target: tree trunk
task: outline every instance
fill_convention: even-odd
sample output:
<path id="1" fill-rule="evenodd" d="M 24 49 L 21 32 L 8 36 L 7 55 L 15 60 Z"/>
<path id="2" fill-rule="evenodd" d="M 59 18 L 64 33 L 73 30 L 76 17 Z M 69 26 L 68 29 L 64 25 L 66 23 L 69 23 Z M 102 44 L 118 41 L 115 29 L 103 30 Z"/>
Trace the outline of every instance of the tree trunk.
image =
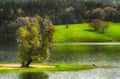
<path id="1" fill-rule="evenodd" d="M 102 32 L 104 35 L 104 28 L 102 28 Z"/>
<path id="2" fill-rule="evenodd" d="M 27 61 L 22 63 L 22 67 L 28 68 L 30 64 L 31 64 L 33 60 L 27 60 Z"/>

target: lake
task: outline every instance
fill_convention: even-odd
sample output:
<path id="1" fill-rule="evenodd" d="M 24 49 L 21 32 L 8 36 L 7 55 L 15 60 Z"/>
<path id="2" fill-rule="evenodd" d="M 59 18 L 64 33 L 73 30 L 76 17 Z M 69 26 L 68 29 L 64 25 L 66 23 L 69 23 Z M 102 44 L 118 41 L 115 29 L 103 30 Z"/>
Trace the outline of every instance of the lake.
<path id="1" fill-rule="evenodd" d="M 67 71 L 63 72 L 42 72 L 34 73 L 30 72 L 22 73 L 18 74 L 20 73 L 15 74 L 17 73 L 4 74 L 0 74 L 0 79 L 119 79 L 120 77 L 120 69 L 93 69 L 91 70 L 87 70 L 77 71 L 73 71 L 65 72 Z"/>
<path id="2" fill-rule="evenodd" d="M 108 45 L 90 44 L 86 45 L 88 44 L 81 44 L 83 45 L 76 43 L 78 44 L 67 44 L 63 43 L 65 44 L 55 44 L 53 49 L 52 50 L 50 57 L 48 61 L 49 62 L 44 62 L 47 63 L 63 63 L 68 64 L 66 63 L 71 64 L 88 64 L 105 65 L 115 65 L 119 66 L 120 65 L 119 61 L 120 63 L 120 45 Z M 3 42 L 0 46 L 0 63 L 19 63 L 19 60 L 17 56 L 17 45 L 15 43 L 11 43 Z"/>
<path id="3" fill-rule="evenodd" d="M 90 65 L 94 64 L 98 65 L 119 66 L 120 66 L 120 45 L 116 45 L 112 44 L 113 45 L 92 44 L 94 45 L 90 44 L 55 44 L 52 50 L 51 55 L 48 61 L 44 63 L 57 63 L 62 64 L 85 64 Z M 0 75 L 0 79 L 119 79 L 120 77 L 120 69 L 114 68 L 112 69 L 98 69 L 86 70 L 78 71 L 72 72 L 74 71 L 64 72 L 51 72 L 27 73 L 20 73 L 22 74 L 17 73 L 1 74 Z M 11 43 L 3 42 L 0 46 L 0 63 L 19 63 L 19 60 L 17 56 L 17 45 L 15 43 Z"/>

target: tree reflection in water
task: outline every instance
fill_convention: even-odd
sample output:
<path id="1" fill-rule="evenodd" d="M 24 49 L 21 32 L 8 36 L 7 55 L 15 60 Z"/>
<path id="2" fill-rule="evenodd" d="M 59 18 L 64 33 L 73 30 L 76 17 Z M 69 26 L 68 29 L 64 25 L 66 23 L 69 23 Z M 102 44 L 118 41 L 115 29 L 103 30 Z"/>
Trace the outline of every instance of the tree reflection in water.
<path id="1" fill-rule="evenodd" d="M 48 75 L 46 73 L 42 72 L 25 72 L 27 73 L 22 73 L 19 75 L 19 79 L 48 79 Z"/>

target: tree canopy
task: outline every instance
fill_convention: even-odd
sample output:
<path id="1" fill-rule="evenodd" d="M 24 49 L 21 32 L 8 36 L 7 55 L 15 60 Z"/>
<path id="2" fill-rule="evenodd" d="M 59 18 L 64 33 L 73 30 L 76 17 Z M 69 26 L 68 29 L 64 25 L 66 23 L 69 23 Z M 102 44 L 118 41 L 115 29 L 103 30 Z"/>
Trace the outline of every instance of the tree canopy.
<path id="1" fill-rule="evenodd" d="M 24 20 L 23 23 L 24 26 L 21 26 L 17 31 L 17 40 L 19 51 L 19 56 L 21 60 L 22 66 L 23 67 L 29 67 L 29 66 L 33 61 L 37 61 L 42 62 L 48 59 L 50 52 L 50 46 L 52 45 L 53 41 L 53 37 L 54 29 L 51 22 L 50 23 L 49 19 L 46 19 L 46 18 L 42 20 L 43 26 L 40 24 L 39 23 L 36 18 L 32 17 L 34 18 L 26 17 L 21 17 L 22 20 Z M 44 29 L 42 29 L 42 30 L 44 33 L 41 32 L 41 26 L 42 27 L 44 27 Z M 20 23 L 22 22 L 20 21 L 19 21 Z"/>

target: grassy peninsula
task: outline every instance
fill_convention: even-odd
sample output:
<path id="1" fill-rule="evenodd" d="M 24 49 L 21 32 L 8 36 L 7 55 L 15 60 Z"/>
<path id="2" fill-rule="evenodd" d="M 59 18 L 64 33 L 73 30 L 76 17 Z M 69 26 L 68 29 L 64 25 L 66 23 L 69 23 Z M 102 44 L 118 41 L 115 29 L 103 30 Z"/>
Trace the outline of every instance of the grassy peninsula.
<path id="1" fill-rule="evenodd" d="M 16 73 L 31 72 L 40 72 L 55 71 L 76 71 L 89 69 L 102 68 L 109 68 L 111 67 L 103 66 L 98 66 L 88 65 L 84 65 L 70 64 L 47 64 L 49 65 L 45 64 L 42 65 L 38 64 L 34 64 L 30 66 L 32 67 L 28 68 L 22 68 L 21 69 L 20 64 L 1 64 L 0 67 L 0 73 Z"/>

